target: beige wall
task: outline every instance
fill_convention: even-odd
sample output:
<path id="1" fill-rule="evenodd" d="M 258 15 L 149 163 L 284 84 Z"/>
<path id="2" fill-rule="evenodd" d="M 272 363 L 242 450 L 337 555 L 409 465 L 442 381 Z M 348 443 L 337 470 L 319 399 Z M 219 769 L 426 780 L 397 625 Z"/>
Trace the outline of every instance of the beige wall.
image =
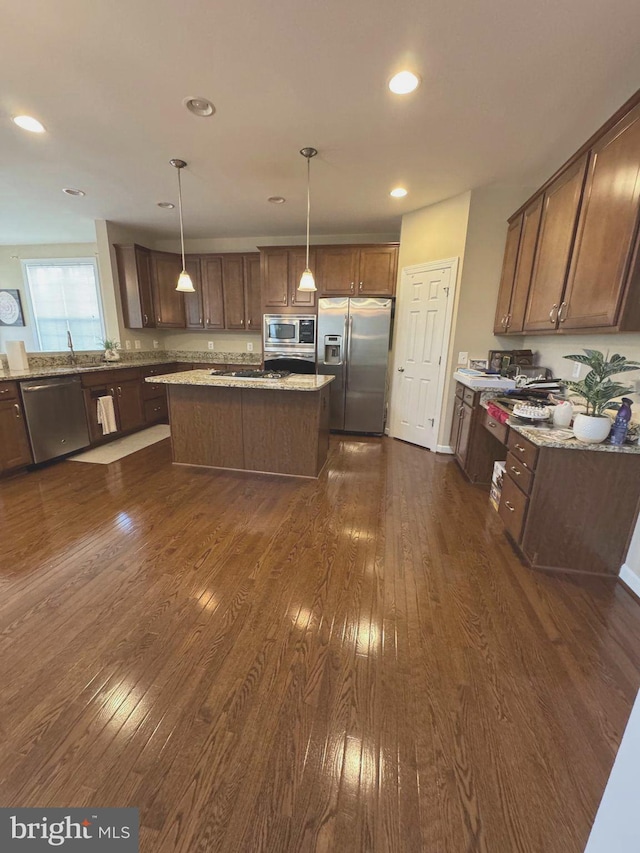
<path id="1" fill-rule="evenodd" d="M 38 349 L 37 338 L 23 276 L 21 261 L 33 259 L 80 258 L 94 257 L 97 252 L 97 245 L 93 243 L 72 244 L 0 246 L 0 289 L 19 289 L 25 323 L 25 327 L 12 327 L 0 326 L 0 352 L 4 352 L 6 342 L 12 340 L 24 340 L 27 351 L 34 351 Z"/>

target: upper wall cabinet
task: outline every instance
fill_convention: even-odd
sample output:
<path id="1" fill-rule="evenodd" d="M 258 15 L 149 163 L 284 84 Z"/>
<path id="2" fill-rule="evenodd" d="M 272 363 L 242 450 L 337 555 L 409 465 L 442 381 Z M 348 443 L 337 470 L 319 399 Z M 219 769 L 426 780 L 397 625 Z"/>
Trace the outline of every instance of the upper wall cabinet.
<path id="1" fill-rule="evenodd" d="M 306 249 L 302 247 L 268 247 L 260 249 L 262 304 L 265 313 L 316 313 L 316 293 L 299 291 L 298 285 L 306 264 Z M 310 268 L 315 271 L 315 249 L 311 249 L 309 257 Z"/>
<path id="2" fill-rule="evenodd" d="M 344 296 L 395 296 L 398 256 L 398 244 L 351 246 L 316 246 L 316 282 L 319 297 Z"/>
<path id="3" fill-rule="evenodd" d="M 262 321 L 261 298 L 260 269 L 260 256 L 258 252 L 247 254 L 243 256 L 244 268 L 244 286 L 246 321 L 246 330 L 261 333 Z"/>
<path id="4" fill-rule="evenodd" d="M 132 329 L 154 328 L 156 324 L 152 293 L 151 276 L 151 251 L 139 245 L 132 245 L 115 245 L 118 275 L 124 322 L 125 327 Z"/>
<path id="5" fill-rule="evenodd" d="M 261 322 L 260 299 L 259 253 L 230 253 L 228 254 L 186 255 L 187 270 L 191 276 L 196 293 L 184 295 L 187 318 L 187 328 L 193 329 L 249 331 L 259 331 Z"/>
<path id="6" fill-rule="evenodd" d="M 620 331 L 640 331 L 640 95 L 639 91 L 568 162 L 528 203 L 511 217 L 508 235 L 494 330 L 498 334 L 539 332 Z M 523 294 L 528 290 L 524 323 L 519 323 Z M 514 248 L 517 233 L 518 248 L 514 267 Z"/>
<path id="7" fill-rule="evenodd" d="M 156 328 L 186 328 L 184 297 L 182 293 L 175 290 L 182 267 L 180 256 L 173 253 L 152 251 L 151 256 L 151 280 L 155 310 Z"/>

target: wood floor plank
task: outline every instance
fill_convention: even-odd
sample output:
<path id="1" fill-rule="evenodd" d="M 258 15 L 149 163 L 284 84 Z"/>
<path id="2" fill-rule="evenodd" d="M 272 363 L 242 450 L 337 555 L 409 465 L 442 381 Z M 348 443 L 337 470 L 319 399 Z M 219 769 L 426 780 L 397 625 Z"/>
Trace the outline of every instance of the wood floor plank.
<path id="1" fill-rule="evenodd" d="M 640 681 L 640 606 L 628 593 L 606 581 L 535 574 L 522 565 L 508 543 L 484 490 L 468 485 L 453 460 L 386 438 L 332 437 L 328 464 L 316 482 L 171 466 L 168 442 L 161 442 L 109 466 L 57 463 L 0 484 L 0 805 L 136 806 L 140 809 L 142 853 L 335 853 L 483 853 L 581 853 Z"/>

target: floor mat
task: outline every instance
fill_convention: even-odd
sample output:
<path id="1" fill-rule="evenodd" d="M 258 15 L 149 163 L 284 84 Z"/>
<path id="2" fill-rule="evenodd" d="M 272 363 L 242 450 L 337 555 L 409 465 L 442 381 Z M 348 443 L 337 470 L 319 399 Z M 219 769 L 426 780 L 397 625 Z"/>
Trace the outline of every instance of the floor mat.
<path id="1" fill-rule="evenodd" d="M 116 440 L 109 444 L 86 451 L 75 456 L 69 457 L 69 461 L 82 462 L 98 464 L 110 464 L 142 449 L 170 437 L 170 429 L 168 425 L 159 424 L 134 434 Z"/>

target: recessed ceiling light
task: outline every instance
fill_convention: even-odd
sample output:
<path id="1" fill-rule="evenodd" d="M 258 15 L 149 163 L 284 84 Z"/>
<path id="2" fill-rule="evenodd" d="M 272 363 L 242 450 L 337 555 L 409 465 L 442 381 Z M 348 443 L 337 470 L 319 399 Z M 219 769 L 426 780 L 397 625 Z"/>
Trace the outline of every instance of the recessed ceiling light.
<path id="1" fill-rule="evenodd" d="M 157 206 L 163 209 L 174 209 L 176 205 L 170 202 L 158 202 Z"/>
<path id="2" fill-rule="evenodd" d="M 401 198 L 407 195 L 407 190 L 401 187 L 397 187 L 390 191 L 390 196 L 397 198 Z"/>
<path id="3" fill-rule="evenodd" d="M 184 100 L 183 103 L 190 112 L 200 117 L 207 117 L 212 116 L 215 112 L 215 107 L 208 99 L 200 97 L 189 97 Z"/>
<path id="4" fill-rule="evenodd" d="M 273 196 L 268 198 L 268 201 L 273 204 L 279 205 L 285 203 L 286 199 L 284 197 L 278 196 Z"/>
<path id="5" fill-rule="evenodd" d="M 46 128 L 36 119 L 27 115 L 21 115 L 13 117 L 14 123 L 25 130 L 36 133 L 44 133 Z"/>
<path id="6" fill-rule="evenodd" d="M 70 196 L 79 197 L 83 197 L 87 194 L 85 192 L 79 189 L 71 188 L 63 188 L 62 192 Z"/>
<path id="7" fill-rule="evenodd" d="M 420 83 L 420 79 L 417 75 L 410 71 L 404 70 L 393 76 L 389 82 L 389 89 L 396 94 L 407 94 L 412 92 L 417 88 Z"/>

